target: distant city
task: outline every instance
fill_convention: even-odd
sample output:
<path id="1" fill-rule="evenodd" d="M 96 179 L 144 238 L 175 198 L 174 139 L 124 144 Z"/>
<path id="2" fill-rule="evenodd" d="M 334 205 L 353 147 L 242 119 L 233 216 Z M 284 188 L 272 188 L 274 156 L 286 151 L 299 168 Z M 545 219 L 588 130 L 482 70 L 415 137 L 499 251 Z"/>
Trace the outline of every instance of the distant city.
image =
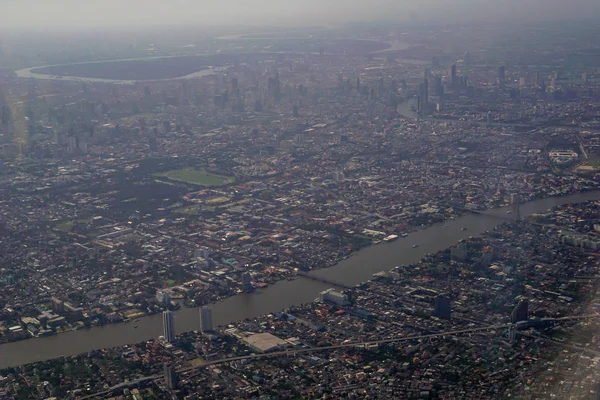
<path id="1" fill-rule="evenodd" d="M 597 25 L 556 24 L 514 27 L 383 25 L 221 33 L 206 37 L 189 33 L 111 45 L 98 41 L 47 44 L 43 51 L 0 43 L 0 399 L 493 399 L 600 398 L 599 354 L 600 198 L 600 56 Z"/>

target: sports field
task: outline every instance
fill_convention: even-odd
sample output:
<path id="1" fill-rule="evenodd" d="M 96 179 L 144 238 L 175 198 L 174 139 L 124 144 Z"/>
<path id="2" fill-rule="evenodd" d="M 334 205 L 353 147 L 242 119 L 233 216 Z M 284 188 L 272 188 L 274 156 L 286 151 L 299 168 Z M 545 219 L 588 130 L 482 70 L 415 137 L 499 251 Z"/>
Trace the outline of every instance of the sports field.
<path id="1" fill-rule="evenodd" d="M 165 177 L 172 180 L 194 184 L 208 187 L 221 186 L 229 184 L 235 181 L 234 177 L 223 176 L 209 173 L 204 170 L 186 169 L 181 169 L 177 170 L 173 170 L 155 174 L 156 177 Z"/>

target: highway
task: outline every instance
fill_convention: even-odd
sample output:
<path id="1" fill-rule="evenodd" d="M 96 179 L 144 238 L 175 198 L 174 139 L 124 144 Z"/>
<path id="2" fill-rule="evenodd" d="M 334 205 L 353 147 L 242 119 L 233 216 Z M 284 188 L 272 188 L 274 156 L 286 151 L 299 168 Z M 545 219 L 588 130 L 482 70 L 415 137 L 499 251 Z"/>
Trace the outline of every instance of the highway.
<path id="1" fill-rule="evenodd" d="M 202 365 L 192 367 L 188 367 L 177 370 L 178 374 L 186 373 L 194 370 L 201 369 L 211 366 L 246 360 L 253 360 L 266 358 L 295 356 L 301 354 L 312 353 L 361 346 L 377 345 L 416 340 L 429 339 L 448 336 L 452 336 L 503 329 L 517 326 L 517 324 L 508 323 L 485 326 L 429 334 L 406 336 L 363 342 L 353 342 L 331 346 L 317 347 L 302 349 L 290 350 L 267 353 L 254 354 L 243 356 L 232 357 L 209 361 Z M 158 374 L 122 383 L 97 393 L 82 397 L 79 399 L 87 399 L 96 398 L 110 394 L 116 390 L 137 386 L 141 383 L 161 379 L 164 375 Z M 600 317 L 600 314 L 588 314 L 584 315 L 543 319 L 547 321 L 557 322 L 587 319 Z"/>

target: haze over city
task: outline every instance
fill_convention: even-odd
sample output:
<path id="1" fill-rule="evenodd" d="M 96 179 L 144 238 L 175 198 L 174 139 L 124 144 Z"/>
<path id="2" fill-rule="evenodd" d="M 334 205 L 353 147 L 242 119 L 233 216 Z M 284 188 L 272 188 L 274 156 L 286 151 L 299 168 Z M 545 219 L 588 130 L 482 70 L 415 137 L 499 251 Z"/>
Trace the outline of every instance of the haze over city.
<path id="1" fill-rule="evenodd" d="M 600 0 L 424 0 L 188 1 L 180 0 L 0 0 L 0 398 L 23 400 L 136 400 L 517 399 L 600 400 Z"/>
<path id="2" fill-rule="evenodd" d="M 384 20 L 390 22 L 410 21 L 427 22 L 434 21 L 448 23 L 477 21 L 491 23 L 503 20 L 525 22 L 551 20 L 566 20 L 576 18 L 592 18 L 600 12 L 600 2 L 593 0 L 512 0 L 502 1 L 480 0 L 434 0 L 420 1 L 398 0 L 306 0 L 302 1 L 288 0 L 232 0 L 228 2 L 180 0 L 115 0 L 93 1 L 65 0 L 5 0 L 2 5 L 3 9 L 0 15 L 0 27 L 34 30 L 53 29 L 94 28 L 112 26 L 136 28 L 160 25 L 243 25 L 313 26 L 323 24 L 328 25 L 354 21 Z"/>

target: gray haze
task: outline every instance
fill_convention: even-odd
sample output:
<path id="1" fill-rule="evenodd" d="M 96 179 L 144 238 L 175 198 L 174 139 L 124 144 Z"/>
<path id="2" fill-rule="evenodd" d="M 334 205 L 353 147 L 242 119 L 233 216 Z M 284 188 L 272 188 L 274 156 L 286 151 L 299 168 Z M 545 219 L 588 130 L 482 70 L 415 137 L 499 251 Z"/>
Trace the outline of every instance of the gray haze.
<path id="1" fill-rule="evenodd" d="M 351 21 L 379 20 L 398 21 L 406 20 L 464 22 L 486 19 L 492 22 L 497 20 L 532 21 L 550 19 L 594 18 L 600 16 L 600 0 L 389 0 L 193 0 L 1 0 L 0 27 L 38 30 L 49 28 L 69 28 L 119 26 L 140 27 L 152 25 L 193 24 L 212 26 L 225 24 L 264 25 L 320 25 Z"/>

